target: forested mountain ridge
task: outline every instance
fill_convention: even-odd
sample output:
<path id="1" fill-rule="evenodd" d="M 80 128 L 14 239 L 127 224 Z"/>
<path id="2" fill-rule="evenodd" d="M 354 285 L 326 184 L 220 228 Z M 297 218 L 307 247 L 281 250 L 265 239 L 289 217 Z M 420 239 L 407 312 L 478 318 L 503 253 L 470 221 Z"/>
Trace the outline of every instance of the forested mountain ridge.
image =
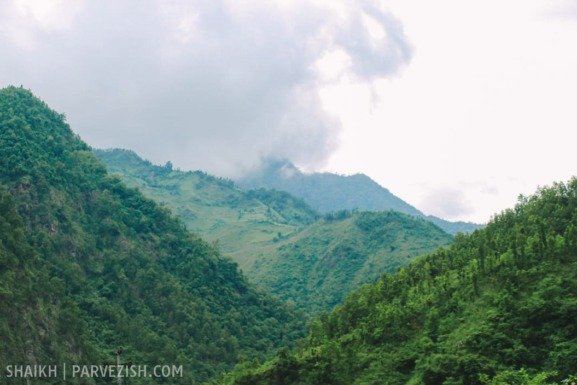
<path id="1" fill-rule="evenodd" d="M 369 213 L 341 211 L 321 217 L 303 202 L 285 192 L 263 189 L 244 191 L 237 188 L 232 181 L 216 178 L 199 171 L 191 172 L 174 171 L 169 166 L 156 166 L 127 150 L 95 150 L 96 155 L 106 164 L 110 172 L 118 175 L 128 184 L 139 188 L 148 196 L 164 203 L 181 216 L 188 227 L 205 238 L 218 240 L 223 252 L 236 260 L 250 279 L 282 299 L 291 301 L 309 313 L 330 310 L 352 290 L 367 282 L 372 282 L 384 272 L 391 272 L 408 263 L 414 257 L 431 251 L 450 242 L 452 237 L 428 221 L 392 211 Z"/>
<path id="2" fill-rule="evenodd" d="M 577 178 L 570 181 L 541 189 L 532 197 L 522 197 L 518 205 L 494 217 L 486 227 L 469 235 L 459 235 L 452 245 L 418 259 L 395 274 L 386 274 L 375 284 L 366 286 L 350 295 L 335 311 L 313 322 L 307 342 L 294 352 L 283 351 L 274 359 L 261 366 L 246 364 L 217 383 L 222 384 L 276 385 L 307 384 L 357 385 L 366 384 L 414 384 L 437 385 L 445 384 L 538 385 L 557 383 L 569 378 L 564 384 L 576 383 L 577 341 L 577 194 Z"/>
<path id="3" fill-rule="evenodd" d="M 237 188 L 231 180 L 215 177 L 200 171 L 174 171 L 168 162 L 166 166 L 157 166 L 141 158 L 133 151 L 119 149 L 93 150 L 97 157 L 105 164 L 110 172 L 118 175 L 130 186 L 137 187 L 150 197 L 165 204 L 180 216 L 190 230 L 200 235 L 207 240 L 216 241 L 223 252 L 234 259 L 244 269 L 253 262 L 255 253 L 282 237 L 286 237 L 299 231 L 302 227 L 315 221 L 319 215 L 302 201 L 284 192 L 260 189 L 245 192 Z"/>
<path id="4" fill-rule="evenodd" d="M 268 250 L 268 255 L 255 259 L 255 264 L 247 268 L 248 275 L 282 299 L 294 301 L 309 313 L 331 310 L 334 306 L 341 303 L 348 293 L 366 283 L 373 282 L 385 272 L 393 272 L 406 265 L 415 257 L 427 253 L 452 242 L 452 237 L 430 222 L 394 211 L 378 212 L 350 212 L 343 211 L 327 216 L 305 228 L 295 236 L 278 242 L 278 246 L 273 250 Z"/>
<path id="5" fill-rule="evenodd" d="M 481 226 L 476 224 L 467 222 L 452 222 L 433 216 L 424 214 L 377 183 L 365 174 L 357 174 L 348 176 L 325 172 L 321 173 L 303 173 L 288 160 L 269 160 L 262 168 L 250 175 L 238 179 L 237 183 L 244 188 L 264 188 L 285 191 L 297 197 L 301 198 L 314 209 L 322 213 L 336 212 L 342 210 L 383 211 L 392 210 L 415 216 L 422 217 L 434 223 L 450 234 L 455 234 L 459 232 L 470 233 Z"/>
<path id="6" fill-rule="evenodd" d="M 98 364 L 112 361 L 117 348 L 123 347 L 123 359 L 141 365 L 171 364 L 183 365 L 187 383 L 206 380 L 232 366 L 242 357 L 262 358 L 279 347 L 292 344 L 301 334 L 304 323 L 301 316 L 256 289 L 238 272 L 236 264 L 221 256 L 214 247 L 189 233 L 178 219 L 135 189 L 128 188 L 116 177 L 110 176 L 88 147 L 70 130 L 62 115 L 51 110 L 28 91 L 21 88 L 9 87 L 0 91 L 0 294 L 2 305 L 0 311 L 0 362 L 26 364 Z M 165 383 L 183 383 L 178 379 L 166 379 Z M 139 379 L 141 384 L 154 383 L 151 379 Z M 36 383 L 51 383 L 48 378 Z"/>

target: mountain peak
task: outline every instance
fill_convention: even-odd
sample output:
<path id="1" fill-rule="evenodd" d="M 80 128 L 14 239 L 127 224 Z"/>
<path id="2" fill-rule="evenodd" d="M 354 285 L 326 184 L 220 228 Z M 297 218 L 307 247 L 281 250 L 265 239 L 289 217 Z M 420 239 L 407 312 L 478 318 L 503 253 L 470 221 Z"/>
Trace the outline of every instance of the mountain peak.
<path id="1" fill-rule="evenodd" d="M 269 188 L 286 191 L 303 199 L 315 209 L 324 213 L 341 210 L 351 210 L 355 209 L 375 211 L 393 210 L 416 216 L 424 215 L 418 210 L 394 195 L 387 189 L 381 186 L 367 175 L 360 173 L 348 176 L 326 172 L 322 173 L 303 173 L 292 163 L 285 159 L 273 159 L 266 162 L 264 167 L 259 171 L 237 181 L 240 186 L 246 188 Z"/>
<path id="2" fill-rule="evenodd" d="M 265 179 L 273 177 L 281 177 L 285 179 L 291 178 L 302 173 L 291 161 L 285 158 L 268 158 L 263 161 L 261 167 L 251 173 L 242 179 L 250 180 L 255 179 Z"/>
<path id="3" fill-rule="evenodd" d="M 427 219 L 448 232 L 454 234 L 458 232 L 470 232 L 479 227 L 475 224 L 462 222 L 455 223 L 431 216 L 426 216 L 420 211 L 392 193 L 365 174 L 359 173 L 348 176 L 328 172 L 320 173 L 302 173 L 293 163 L 285 159 L 271 159 L 258 171 L 244 178 L 237 180 L 239 186 L 245 188 L 259 188 L 274 189 L 284 191 L 302 199 L 314 209 L 322 213 L 333 212 L 343 210 L 352 210 L 381 211 L 392 210 Z"/>

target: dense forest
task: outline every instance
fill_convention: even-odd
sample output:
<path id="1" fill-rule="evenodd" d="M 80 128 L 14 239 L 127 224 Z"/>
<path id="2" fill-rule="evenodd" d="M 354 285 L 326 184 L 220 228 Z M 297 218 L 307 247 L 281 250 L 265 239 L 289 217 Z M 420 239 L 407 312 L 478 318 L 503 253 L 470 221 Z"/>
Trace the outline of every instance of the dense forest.
<path id="1" fill-rule="evenodd" d="M 383 272 L 392 272 L 410 262 L 412 258 L 431 251 L 452 241 L 452 237 L 430 222 L 394 211 L 376 212 L 353 212 L 346 210 L 320 215 L 299 199 L 281 191 L 261 189 L 242 191 L 232 181 L 214 177 L 200 171 L 184 172 L 165 166 L 156 166 L 127 150 L 114 149 L 110 150 L 96 150 L 95 154 L 107 165 L 109 171 L 120 176 L 127 184 L 139 188 L 149 197 L 164 203 L 181 216 L 188 227 L 206 239 L 216 240 L 223 253 L 233 258 L 252 281 L 284 300 L 289 301 L 308 313 L 330 310 L 352 290 L 377 279 Z"/>
<path id="2" fill-rule="evenodd" d="M 417 256 L 430 252 L 452 241 L 452 237 L 430 222 L 394 211 L 378 212 L 354 212 L 342 211 L 332 214 L 328 214 L 321 220 L 309 226 L 293 237 L 278 242 L 278 247 L 257 259 L 250 271 L 249 276 L 280 298 L 294 302 L 300 308 L 312 314 L 330 310 L 336 305 L 341 303 L 348 293 L 366 283 L 373 282 L 385 272 L 393 272 L 406 265 Z"/>
<path id="3" fill-rule="evenodd" d="M 217 384 L 298 385 L 424 384 L 428 385 L 487 384 L 495 385 L 516 384 L 573 384 L 577 382 L 577 215 L 577 178 L 567 182 L 540 189 L 534 196 L 520 198 L 518 205 L 495 216 L 486 227 L 471 234 L 457 236 L 453 244 L 418 259 L 397 273 L 384 275 L 374 284 L 365 286 L 351 295 L 331 313 L 314 321 L 305 343 L 294 351 L 284 350 L 263 365 L 247 362 L 221 380 Z"/>
<path id="4" fill-rule="evenodd" d="M 348 176 L 325 172 L 321 173 L 304 173 L 288 160 L 269 159 L 267 163 L 260 169 L 248 175 L 238 179 L 237 183 L 244 188 L 259 188 L 274 189 L 284 191 L 302 199 L 313 208 L 322 213 L 329 213 L 344 210 L 379 211 L 392 210 L 418 217 L 422 217 L 434 223 L 448 233 L 453 234 L 461 232 L 467 233 L 481 227 L 477 224 L 465 222 L 452 222 L 430 215 L 426 215 L 389 191 L 364 174 L 357 174 Z"/>
<path id="5" fill-rule="evenodd" d="M 53 111 L 23 88 L 8 87 L 0 91 L 0 363 L 59 364 L 66 362 L 81 364 L 97 364 L 113 361 L 117 350 L 122 348 L 124 361 L 153 365 L 165 363 L 184 366 L 185 383 L 197 383 L 229 369 L 241 359 L 261 359 L 282 346 L 292 345 L 304 330 L 303 316 L 249 284 L 233 262 L 221 256 L 214 246 L 189 233 L 182 222 L 171 215 L 169 211 L 109 174 L 87 145 L 73 134 L 62 115 Z M 164 379 L 168 384 L 179 379 Z M 140 383 L 154 383 L 142 378 Z M 46 378 L 37 383 L 49 383 Z M 36 382 L 22 379 L 27 384 Z"/>

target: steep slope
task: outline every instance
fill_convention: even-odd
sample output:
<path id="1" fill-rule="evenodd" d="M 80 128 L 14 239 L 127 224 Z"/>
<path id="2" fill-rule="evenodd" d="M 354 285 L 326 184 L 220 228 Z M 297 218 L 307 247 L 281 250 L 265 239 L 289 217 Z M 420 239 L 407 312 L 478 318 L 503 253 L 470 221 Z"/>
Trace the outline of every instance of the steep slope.
<path id="1" fill-rule="evenodd" d="M 27 232 L 22 219 L 18 213 L 13 199 L 3 186 L 0 186 L 0 334 L 0 363 L 54 363 L 69 360 L 80 363 L 90 362 L 100 357 L 89 342 L 88 330 L 84 321 L 78 314 L 78 307 L 64 297 L 64 286 L 61 279 L 50 275 L 48 270 L 44 268 L 42 259 L 28 243 Z M 2 377 L 5 375 L 3 366 Z"/>
<path id="2" fill-rule="evenodd" d="M 97 150 L 96 155 L 108 165 L 110 171 L 119 175 L 130 185 L 139 187 L 150 197 L 165 203 L 181 215 L 188 227 L 198 232 L 201 236 L 219 240 L 223 252 L 236 260 L 251 279 L 282 299 L 293 301 L 298 307 L 310 312 L 326 311 L 341 301 L 349 291 L 365 283 L 373 281 L 384 272 L 391 272 L 406 264 L 414 257 L 431 251 L 450 242 L 452 237 L 429 222 L 396 212 L 366 213 L 353 213 L 345 211 L 330 214 L 312 223 L 317 214 L 300 200 L 282 192 L 261 189 L 244 191 L 235 188 L 232 182 L 212 177 L 201 172 L 181 172 L 150 164 L 129 150 Z"/>
<path id="3" fill-rule="evenodd" d="M 304 200 L 309 205 L 322 213 L 344 210 L 354 210 L 379 211 L 392 210 L 415 216 L 425 217 L 423 213 L 396 196 L 364 174 L 358 174 L 347 176 L 330 173 L 317 173 L 307 174 L 303 173 L 287 160 L 277 161 L 272 160 L 263 169 L 256 173 L 238 180 L 239 185 L 244 188 L 264 188 L 285 191 Z M 449 233 L 454 234 L 458 232 L 470 232 L 480 227 L 476 224 L 464 222 L 451 222 L 432 216 L 426 216 L 427 220 L 431 221 Z"/>
<path id="4" fill-rule="evenodd" d="M 276 348 L 293 342 L 303 327 L 302 319 L 278 302 L 255 290 L 239 273 L 235 264 L 221 257 L 215 248 L 187 232 L 180 221 L 136 190 L 127 188 L 119 179 L 110 176 L 88 147 L 73 134 L 61 115 L 54 112 L 29 92 L 20 88 L 9 87 L 0 91 L 0 268 L 2 305 L 0 309 L 0 363 L 51 364 L 74 363 L 97 364 L 113 360 L 115 351 L 122 346 L 124 360 L 141 365 L 171 364 L 183 366 L 187 383 L 207 379 L 233 365 L 241 357 L 263 357 Z M 166 379 L 165 383 L 183 383 L 178 379 Z M 154 383 L 148 379 L 141 379 L 139 383 Z"/>
<path id="5" fill-rule="evenodd" d="M 456 384 L 543 384 L 560 381 L 576 373 L 577 345 L 577 178 L 567 183 L 541 189 L 535 196 L 523 199 L 516 207 L 497 216 L 483 229 L 468 235 L 458 236 L 454 244 L 417 260 L 394 275 L 384 275 L 375 285 L 368 285 L 353 294 L 335 311 L 313 323 L 307 343 L 294 353 L 282 351 L 277 358 L 259 367 L 244 366 L 218 383 L 259 385 L 268 384 L 423 384 L 427 385 Z M 567 383 L 575 382 L 577 377 L 572 377 Z"/>
<path id="6" fill-rule="evenodd" d="M 253 255 L 282 236 L 293 234 L 306 225 L 316 220 L 318 214 L 300 200 L 282 192 L 262 190 L 241 191 L 229 180 L 214 177 L 200 171 L 184 172 L 172 169 L 169 164 L 163 167 L 154 165 L 128 150 L 113 149 L 111 150 L 95 150 L 96 156 L 105 163 L 109 171 L 120 176 L 129 186 L 137 187 L 147 195 L 165 204 L 180 216 L 190 230 L 211 241 L 218 241 L 219 246 L 225 254 L 232 257 L 244 270 L 253 260 Z"/>
<path id="7" fill-rule="evenodd" d="M 432 251 L 451 242 L 453 237 L 427 221 L 396 212 L 390 211 L 377 213 L 369 212 L 356 213 L 342 212 L 328 216 L 308 227 L 295 236 L 279 242 L 277 247 L 265 251 L 266 255 L 260 255 L 255 264 L 247 268 L 247 274 L 281 298 L 293 301 L 308 312 L 316 313 L 329 310 L 343 301 L 346 295 L 363 284 L 374 281 L 385 272 L 393 272 L 406 265 L 415 257 Z"/>

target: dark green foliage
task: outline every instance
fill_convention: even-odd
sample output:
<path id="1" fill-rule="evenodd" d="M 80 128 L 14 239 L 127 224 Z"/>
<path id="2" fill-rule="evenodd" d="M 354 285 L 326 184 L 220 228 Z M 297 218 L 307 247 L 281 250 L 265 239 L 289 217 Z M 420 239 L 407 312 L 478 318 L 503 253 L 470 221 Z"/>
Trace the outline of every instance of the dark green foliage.
<path id="1" fill-rule="evenodd" d="M 72 359 L 82 364 L 99 356 L 87 341 L 87 332 L 84 328 L 85 322 L 78 316 L 75 304 L 64 298 L 65 288 L 64 282 L 59 277 L 51 277 L 43 266 L 44 262 L 29 245 L 27 239 L 27 231 L 10 194 L 1 186 L 0 191 L 0 304 L 0 361 L 4 364 L 13 364 L 33 361 L 49 364 L 59 363 L 66 359 Z M 73 350 L 66 350 L 65 345 L 71 346 Z"/>
<path id="2" fill-rule="evenodd" d="M 26 90 L 10 87 L 0 91 L 0 362 L 22 364 L 67 362 L 97 364 L 110 361 L 117 347 L 123 347 L 125 359 L 140 364 L 183 364 L 187 381 L 207 379 L 229 368 L 242 357 L 262 357 L 281 346 L 289 345 L 300 335 L 303 325 L 301 318 L 280 303 L 255 290 L 238 272 L 236 264 L 220 256 L 215 248 L 187 232 L 183 224 L 163 208 L 108 174 L 89 148 L 72 133 L 60 114 L 55 113 Z M 171 173 L 170 167 L 164 167 L 164 172 Z"/>
<path id="3" fill-rule="evenodd" d="M 418 259 L 395 274 L 386 274 L 375 284 L 365 286 L 348 297 L 344 304 L 331 313 L 313 322 L 307 343 L 292 353 L 272 360 L 260 367 L 241 367 L 220 382 L 224 384 L 250 383 L 256 385 L 279 384 L 279 374 L 288 372 L 286 362 L 290 362 L 290 384 L 447 384 L 537 385 L 575 382 L 577 355 L 577 241 L 575 229 L 577 225 L 577 178 L 568 183 L 540 189 L 534 196 L 522 198 L 516 207 L 497 216 L 483 229 L 468 235 L 459 235 L 451 246 Z"/>
<path id="4" fill-rule="evenodd" d="M 460 232 L 468 233 L 481 226 L 466 222 L 451 222 L 432 216 L 426 216 L 414 207 L 396 196 L 364 174 L 358 174 L 347 176 L 330 173 L 318 173 L 304 174 L 288 161 L 273 160 L 257 173 L 237 181 L 243 188 L 261 188 L 281 190 L 303 199 L 310 206 L 322 213 L 329 213 L 344 210 L 381 211 L 386 210 L 392 210 L 415 216 L 422 217 L 434 223 L 448 233 L 453 234 Z"/>

